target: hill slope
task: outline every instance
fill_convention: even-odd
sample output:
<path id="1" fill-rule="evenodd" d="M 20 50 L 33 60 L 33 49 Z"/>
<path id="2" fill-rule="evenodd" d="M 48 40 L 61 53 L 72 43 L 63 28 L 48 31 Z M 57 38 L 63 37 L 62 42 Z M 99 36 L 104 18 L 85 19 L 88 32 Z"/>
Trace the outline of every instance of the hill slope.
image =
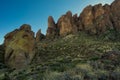
<path id="1" fill-rule="evenodd" d="M 3 68 L 1 69 L 2 73 L 0 73 L 0 78 L 4 78 L 6 77 L 11 79 L 9 80 L 87 80 L 119 80 L 120 78 L 120 61 L 119 56 L 120 58 L 120 51 L 119 53 L 120 47 L 120 42 L 107 40 L 107 41 L 102 39 L 95 36 L 90 36 L 86 34 L 83 32 L 79 33 L 74 35 L 74 33 L 63 38 L 46 41 L 45 40 L 38 43 L 36 56 L 34 58 L 32 62 L 28 67 L 18 71 L 18 70 L 11 69 L 7 68 Z"/>

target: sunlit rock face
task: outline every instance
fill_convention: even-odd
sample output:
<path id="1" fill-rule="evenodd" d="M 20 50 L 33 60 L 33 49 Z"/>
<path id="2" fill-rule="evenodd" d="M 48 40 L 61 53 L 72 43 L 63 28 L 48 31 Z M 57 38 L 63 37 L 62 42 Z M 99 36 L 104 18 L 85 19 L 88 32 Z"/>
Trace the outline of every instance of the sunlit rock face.
<path id="1" fill-rule="evenodd" d="M 86 30 L 84 31 L 89 32 L 96 33 L 96 29 L 95 28 L 93 20 L 94 21 L 93 7 L 90 5 L 91 6 L 87 6 L 83 11 L 80 16 L 81 21 L 80 22 L 83 26 L 83 30 Z"/>
<path id="2" fill-rule="evenodd" d="M 35 32 L 31 31 L 31 26 L 26 24 L 23 25 L 19 28 L 21 29 L 17 29 L 9 33 L 5 36 L 5 42 L 4 40 L 5 48 L 5 63 L 12 68 L 20 69 L 27 66 L 31 61 L 33 59 L 35 52 L 35 48 L 34 50 L 35 46 L 35 42 L 34 33 Z"/>
<path id="3" fill-rule="evenodd" d="M 77 16 L 77 14 L 76 14 L 72 16 L 72 15 L 71 11 L 69 11 L 64 15 L 63 15 L 58 19 L 56 27 L 58 29 L 60 37 L 61 36 L 69 34 L 74 33 L 81 31 L 83 31 L 89 34 L 94 34 L 98 35 L 103 33 L 110 29 L 113 29 L 120 30 L 120 9 L 119 11 L 120 5 L 120 0 L 115 0 L 111 5 L 105 4 L 106 5 L 98 4 L 94 6 L 92 6 L 90 5 L 83 9 L 83 10 L 80 15 L 81 16 Z M 53 33 L 54 31 L 54 29 L 53 28 L 49 28 L 49 24 L 48 22 L 48 27 L 49 35 Z M 53 21 L 54 25 L 55 25 L 54 21 L 52 20 L 50 21 Z"/>
<path id="4" fill-rule="evenodd" d="M 112 18 L 112 20 L 113 26 L 117 29 L 115 30 L 119 30 L 120 32 L 120 0 L 115 0 L 111 5 Z"/>
<path id="5" fill-rule="evenodd" d="M 98 4 L 94 6 L 87 6 L 83 11 L 80 16 L 80 20 L 79 23 L 81 23 L 83 27 L 83 31 L 84 30 L 88 32 L 91 34 L 91 33 L 96 34 L 101 34 L 105 32 L 105 31 L 109 29 L 113 29 L 113 28 L 117 30 L 120 30 L 120 18 L 119 20 L 120 16 L 120 10 L 119 12 L 120 4 L 120 0 L 116 0 L 110 5 L 106 4 L 103 6 L 102 4 Z"/>
<path id="6" fill-rule="evenodd" d="M 102 4 L 100 4 L 93 6 L 89 6 L 84 9 L 80 16 L 81 20 L 80 22 L 83 26 L 85 31 L 91 34 L 100 34 L 105 32 L 106 30 L 107 29 L 113 27 L 112 23 L 110 19 L 110 14 L 111 14 L 110 10 L 110 6 L 108 5 L 102 6 Z"/>
<path id="7" fill-rule="evenodd" d="M 60 36 L 64 36 L 64 35 L 76 32 L 77 28 L 75 24 L 74 23 L 73 19 L 72 14 L 69 10 L 66 14 L 60 17 L 57 23 L 57 26 L 60 32 L 59 31 Z"/>
<path id="8" fill-rule="evenodd" d="M 53 37 L 57 35 L 57 30 L 55 22 L 52 16 L 49 16 L 48 19 L 48 27 L 46 37 L 50 37 L 48 38 Z"/>

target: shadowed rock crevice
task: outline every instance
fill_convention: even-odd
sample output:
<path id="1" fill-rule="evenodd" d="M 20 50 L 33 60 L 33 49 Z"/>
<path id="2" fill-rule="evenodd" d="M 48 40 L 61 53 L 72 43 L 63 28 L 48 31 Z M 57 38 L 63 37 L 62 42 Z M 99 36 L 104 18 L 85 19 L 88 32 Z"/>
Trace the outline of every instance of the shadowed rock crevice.
<path id="1" fill-rule="evenodd" d="M 0 45 L 0 63 L 4 63 L 4 56 L 5 52 L 4 45 Z"/>

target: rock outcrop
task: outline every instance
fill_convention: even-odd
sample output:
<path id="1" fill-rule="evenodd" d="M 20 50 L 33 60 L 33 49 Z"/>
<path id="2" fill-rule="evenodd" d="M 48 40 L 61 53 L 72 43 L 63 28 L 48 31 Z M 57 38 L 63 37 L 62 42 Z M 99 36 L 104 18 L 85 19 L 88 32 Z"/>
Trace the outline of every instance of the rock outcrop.
<path id="1" fill-rule="evenodd" d="M 62 36 L 64 36 L 64 35 L 76 32 L 77 28 L 76 30 L 76 25 L 74 23 L 73 16 L 72 18 L 72 14 L 69 10 L 66 14 L 60 17 L 57 23 L 57 28 L 58 28 L 60 32 L 58 33 Z"/>
<path id="2" fill-rule="evenodd" d="M 28 65 L 32 60 L 35 53 L 35 49 L 34 51 L 35 46 L 35 42 L 34 33 L 31 29 L 31 26 L 26 24 L 23 25 L 19 28 L 21 29 L 17 29 L 9 33 L 5 36 L 5 42 L 4 40 L 5 48 L 5 63 L 12 68 L 20 69 Z"/>
<path id="3" fill-rule="evenodd" d="M 40 42 L 41 40 L 45 38 L 45 35 L 41 33 L 41 29 L 37 31 L 39 32 L 36 33 L 36 42 Z"/>
<path id="4" fill-rule="evenodd" d="M 104 33 L 106 30 L 111 29 L 115 29 L 120 31 L 120 10 L 119 12 L 120 4 L 120 0 L 115 0 L 111 5 L 105 4 L 106 5 L 98 4 L 94 6 L 90 6 L 92 5 L 87 6 L 82 12 L 79 17 L 76 15 L 78 14 L 76 14 L 72 16 L 72 14 L 69 10 L 65 15 L 62 15 L 58 20 L 56 27 L 57 28 L 59 32 L 58 34 L 61 36 L 69 34 L 74 33 L 81 31 L 84 31 L 89 34 L 94 34 L 98 35 Z M 50 32 L 49 35 L 53 33 L 51 32 L 55 32 L 54 29 L 50 30 L 49 31 L 50 23 L 48 23 L 48 29 L 47 33 L 48 31 Z M 55 23 L 53 22 L 52 26 L 55 26 Z"/>
<path id="5" fill-rule="evenodd" d="M 57 32 L 57 28 L 54 20 L 52 16 L 49 16 L 48 21 L 48 27 L 46 37 L 50 37 L 48 38 L 56 36 L 58 31 Z"/>
<path id="6" fill-rule="evenodd" d="M 80 22 L 83 26 L 85 31 L 89 33 L 90 34 L 99 34 L 103 33 L 109 28 L 113 27 L 112 24 L 112 22 L 110 20 L 110 14 L 111 14 L 110 10 L 110 6 L 108 5 L 102 6 L 102 4 L 97 4 L 99 5 L 91 6 L 92 5 L 89 6 L 84 9 L 80 16 L 81 21 Z"/>
<path id="7" fill-rule="evenodd" d="M 115 0 L 111 5 L 111 10 L 112 20 L 113 26 L 117 29 L 115 30 L 119 30 L 120 32 L 120 0 Z"/>
<path id="8" fill-rule="evenodd" d="M 79 21 L 83 26 L 83 30 L 87 31 L 88 32 L 92 31 L 90 32 L 95 33 L 96 32 L 95 27 L 93 22 L 94 18 L 93 12 L 93 8 L 90 4 L 90 6 L 87 6 L 83 11 L 80 16 L 80 21 Z"/>

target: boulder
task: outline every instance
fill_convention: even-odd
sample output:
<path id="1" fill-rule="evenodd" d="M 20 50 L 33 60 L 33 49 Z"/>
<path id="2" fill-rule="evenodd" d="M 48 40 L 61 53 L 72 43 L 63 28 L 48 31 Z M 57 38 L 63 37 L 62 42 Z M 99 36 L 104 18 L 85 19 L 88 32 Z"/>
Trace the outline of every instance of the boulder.
<path id="1" fill-rule="evenodd" d="M 5 42 L 4 40 L 5 48 L 5 62 L 9 67 L 13 68 L 20 69 L 27 66 L 32 60 L 35 54 L 35 48 L 34 50 L 35 46 L 35 42 L 34 33 L 35 32 L 31 31 L 31 26 L 27 24 L 25 24 L 21 26 L 20 29 L 17 29 L 9 33 L 5 36 Z"/>

